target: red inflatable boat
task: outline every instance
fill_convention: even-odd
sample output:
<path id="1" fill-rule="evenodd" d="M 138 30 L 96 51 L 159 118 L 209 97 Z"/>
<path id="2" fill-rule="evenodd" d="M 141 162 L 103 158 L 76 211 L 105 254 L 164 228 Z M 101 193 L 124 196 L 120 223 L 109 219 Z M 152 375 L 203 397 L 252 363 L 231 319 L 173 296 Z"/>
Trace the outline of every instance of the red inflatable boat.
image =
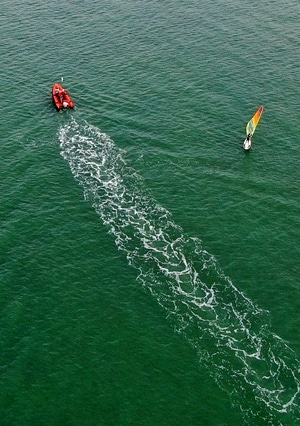
<path id="1" fill-rule="evenodd" d="M 52 95 L 53 101 L 57 110 L 61 110 L 69 108 L 74 108 L 74 103 L 68 92 L 63 88 L 63 86 L 56 82 L 53 86 L 52 91 Z"/>

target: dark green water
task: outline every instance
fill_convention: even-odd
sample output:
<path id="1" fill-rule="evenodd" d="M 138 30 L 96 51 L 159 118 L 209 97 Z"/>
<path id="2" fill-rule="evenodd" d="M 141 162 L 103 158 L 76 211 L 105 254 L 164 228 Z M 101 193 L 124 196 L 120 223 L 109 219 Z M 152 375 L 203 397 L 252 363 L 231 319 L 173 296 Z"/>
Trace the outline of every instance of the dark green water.
<path id="1" fill-rule="evenodd" d="M 2 425 L 296 425 L 299 421 L 299 272 L 300 214 L 298 154 L 299 68 L 299 2 L 227 2 L 127 1 L 26 3 L 5 1 L 0 19 L 1 46 L 1 165 L 0 370 L 0 413 Z M 57 113 L 51 103 L 51 84 L 62 79 L 76 102 L 76 110 Z M 253 149 L 248 155 L 241 150 L 246 124 L 260 104 L 266 108 L 253 139 Z"/>

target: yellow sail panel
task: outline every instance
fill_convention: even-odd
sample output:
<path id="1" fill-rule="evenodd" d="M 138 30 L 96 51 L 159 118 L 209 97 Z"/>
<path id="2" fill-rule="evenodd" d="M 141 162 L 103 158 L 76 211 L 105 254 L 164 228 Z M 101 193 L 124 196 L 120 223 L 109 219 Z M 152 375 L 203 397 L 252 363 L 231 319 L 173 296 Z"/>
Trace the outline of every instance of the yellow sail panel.
<path id="1" fill-rule="evenodd" d="M 256 112 L 252 118 L 248 123 L 246 127 L 246 132 L 247 136 L 249 134 L 253 135 L 256 128 L 263 112 L 263 106 L 261 106 Z"/>

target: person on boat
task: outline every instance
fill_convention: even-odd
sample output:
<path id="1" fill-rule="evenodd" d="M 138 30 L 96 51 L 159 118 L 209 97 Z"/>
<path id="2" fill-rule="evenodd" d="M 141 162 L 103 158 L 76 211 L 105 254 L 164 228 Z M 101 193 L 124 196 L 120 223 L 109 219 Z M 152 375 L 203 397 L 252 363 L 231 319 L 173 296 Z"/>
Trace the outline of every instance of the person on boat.
<path id="1" fill-rule="evenodd" d="M 246 138 L 246 139 L 248 142 L 251 138 L 251 133 L 249 133 Z"/>
<path id="2" fill-rule="evenodd" d="M 64 101 L 63 103 L 63 107 L 66 108 L 69 106 L 69 105 L 67 101 Z"/>
<path id="3" fill-rule="evenodd" d="M 56 88 L 55 90 L 55 94 L 58 95 L 59 95 L 59 91 L 60 93 L 59 88 Z"/>
<path id="4" fill-rule="evenodd" d="M 62 89 L 60 92 L 60 102 L 63 103 L 63 101 L 66 95 L 66 93 L 65 89 Z"/>

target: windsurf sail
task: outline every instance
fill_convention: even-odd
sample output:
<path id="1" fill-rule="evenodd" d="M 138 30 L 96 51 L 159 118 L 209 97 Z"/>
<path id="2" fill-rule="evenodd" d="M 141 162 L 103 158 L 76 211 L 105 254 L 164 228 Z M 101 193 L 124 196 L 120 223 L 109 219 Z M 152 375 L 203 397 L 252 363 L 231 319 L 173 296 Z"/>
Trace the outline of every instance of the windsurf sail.
<path id="1" fill-rule="evenodd" d="M 256 112 L 249 122 L 247 124 L 246 128 L 246 132 L 247 136 L 249 134 L 253 135 L 258 124 L 264 109 L 262 105 Z"/>

